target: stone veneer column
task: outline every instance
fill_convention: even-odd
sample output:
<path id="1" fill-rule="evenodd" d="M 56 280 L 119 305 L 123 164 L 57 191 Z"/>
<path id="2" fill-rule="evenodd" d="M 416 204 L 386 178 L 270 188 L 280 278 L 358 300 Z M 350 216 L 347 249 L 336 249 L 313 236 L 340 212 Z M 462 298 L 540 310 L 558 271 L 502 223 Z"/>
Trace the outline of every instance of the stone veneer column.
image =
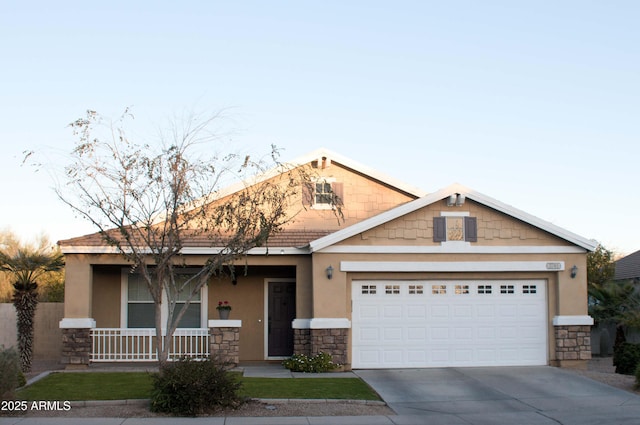
<path id="1" fill-rule="evenodd" d="M 311 329 L 294 329 L 294 354 L 303 354 L 307 356 L 311 355 Z"/>
<path id="2" fill-rule="evenodd" d="M 231 366 L 236 366 L 239 364 L 240 340 L 240 329 L 242 325 L 242 320 L 209 320 L 208 323 L 210 339 L 210 354 L 212 358 L 215 357 Z"/>
<path id="3" fill-rule="evenodd" d="M 294 353 L 312 356 L 322 352 L 330 354 L 334 362 L 343 365 L 346 370 L 350 370 L 350 364 L 348 364 L 348 347 L 349 331 L 351 324 L 349 320 L 345 318 L 314 318 L 312 319 L 295 319 L 292 324 L 294 331 Z"/>
<path id="4" fill-rule="evenodd" d="M 591 359 L 591 344 L 590 333 L 593 322 L 592 318 L 588 316 L 556 316 L 553 321 L 554 327 L 556 365 L 562 367 L 577 367 L 586 366 L 586 361 Z"/>
<path id="5" fill-rule="evenodd" d="M 91 360 L 92 344 L 92 339 L 89 331 L 96 326 L 95 320 L 89 318 L 64 318 L 60 321 L 59 326 L 62 330 L 62 352 L 61 363 L 67 365 L 67 367 L 78 366 L 88 366 Z"/>
<path id="6" fill-rule="evenodd" d="M 311 329 L 311 355 L 315 355 L 321 352 L 331 354 L 333 362 L 342 365 L 346 365 L 348 358 L 348 354 L 347 350 L 349 333 L 349 329 L 344 328 L 330 329 Z"/>

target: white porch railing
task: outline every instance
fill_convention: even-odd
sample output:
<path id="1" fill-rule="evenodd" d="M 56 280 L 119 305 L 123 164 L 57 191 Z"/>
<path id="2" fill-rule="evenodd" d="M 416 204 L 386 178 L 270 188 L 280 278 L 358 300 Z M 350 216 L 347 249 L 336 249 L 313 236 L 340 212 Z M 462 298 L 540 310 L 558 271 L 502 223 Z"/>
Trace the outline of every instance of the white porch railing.
<path id="1" fill-rule="evenodd" d="M 157 354 L 155 348 L 155 342 L 156 334 L 155 329 L 98 328 L 91 329 L 92 347 L 91 362 L 140 362 L 157 361 Z M 176 330 L 171 340 L 171 345 L 169 353 L 169 361 L 182 357 L 207 357 L 209 353 L 209 330 L 205 328 L 181 328 Z"/>

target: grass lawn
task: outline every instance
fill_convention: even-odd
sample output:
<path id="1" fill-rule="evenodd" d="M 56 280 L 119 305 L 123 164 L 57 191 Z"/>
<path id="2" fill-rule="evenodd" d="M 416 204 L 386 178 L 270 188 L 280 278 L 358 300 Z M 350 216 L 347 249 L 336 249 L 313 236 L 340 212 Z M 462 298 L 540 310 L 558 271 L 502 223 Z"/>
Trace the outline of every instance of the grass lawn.
<path id="1" fill-rule="evenodd" d="M 18 398 L 28 400 L 99 400 L 144 399 L 149 398 L 152 385 L 151 374 L 143 372 L 93 372 L 89 373 L 54 373 L 26 388 L 19 391 Z M 379 400 L 377 394 L 365 383 L 357 378 L 242 378 L 243 386 L 241 392 L 243 396 L 254 398 L 346 399 Z"/>
<path id="2" fill-rule="evenodd" d="M 242 378 L 243 386 L 241 390 L 242 395 L 253 398 L 328 399 L 381 400 L 378 396 L 368 385 L 358 378 L 296 378 L 292 379 L 280 378 Z"/>
<path id="3" fill-rule="evenodd" d="M 30 386 L 19 391 L 17 395 L 20 399 L 33 400 L 109 400 L 132 399 L 148 399 L 152 386 L 151 374 L 144 372 L 92 372 L 90 373 L 53 373 Z"/>

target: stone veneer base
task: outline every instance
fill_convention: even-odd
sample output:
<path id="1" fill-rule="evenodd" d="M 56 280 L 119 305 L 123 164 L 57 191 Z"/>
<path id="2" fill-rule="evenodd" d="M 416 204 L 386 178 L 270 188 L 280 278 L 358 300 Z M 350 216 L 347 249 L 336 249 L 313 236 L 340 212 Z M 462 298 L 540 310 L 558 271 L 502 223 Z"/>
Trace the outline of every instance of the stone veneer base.
<path id="1" fill-rule="evenodd" d="M 554 326 L 555 342 L 555 349 L 556 359 L 552 364 L 564 367 L 573 367 L 569 365 L 577 366 L 580 363 L 591 359 L 591 350 L 590 325 L 565 325 L 561 326 Z"/>
<path id="2" fill-rule="evenodd" d="M 90 332 L 91 328 L 62 328 L 62 352 L 61 363 L 67 365 L 73 365 L 77 366 L 82 365 L 89 365 L 91 352 L 92 348 L 92 344 Z"/>
<path id="3" fill-rule="evenodd" d="M 229 364 L 229 366 L 236 366 L 239 364 L 240 338 L 240 327 L 209 327 L 210 337 L 210 355 L 213 357 L 217 357 L 219 360 Z"/>

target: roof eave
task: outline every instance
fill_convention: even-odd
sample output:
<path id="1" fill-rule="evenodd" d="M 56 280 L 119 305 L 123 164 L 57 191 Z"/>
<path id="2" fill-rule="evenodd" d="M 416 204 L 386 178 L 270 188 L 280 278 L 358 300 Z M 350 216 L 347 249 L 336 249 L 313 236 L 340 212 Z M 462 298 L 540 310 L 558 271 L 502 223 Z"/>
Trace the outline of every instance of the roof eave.
<path id="1" fill-rule="evenodd" d="M 462 194 L 467 198 L 532 225 L 583 248 L 588 251 L 594 251 L 598 245 L 597 241 L 587 239 L 569 231 L 488 196 L 456 183 L 432 193 L 360 222 L 339 231 L 313 241 L 309 245 L 311 252 L 315 252 L 363 232 L 441 200 L 453 194 Z"/>

